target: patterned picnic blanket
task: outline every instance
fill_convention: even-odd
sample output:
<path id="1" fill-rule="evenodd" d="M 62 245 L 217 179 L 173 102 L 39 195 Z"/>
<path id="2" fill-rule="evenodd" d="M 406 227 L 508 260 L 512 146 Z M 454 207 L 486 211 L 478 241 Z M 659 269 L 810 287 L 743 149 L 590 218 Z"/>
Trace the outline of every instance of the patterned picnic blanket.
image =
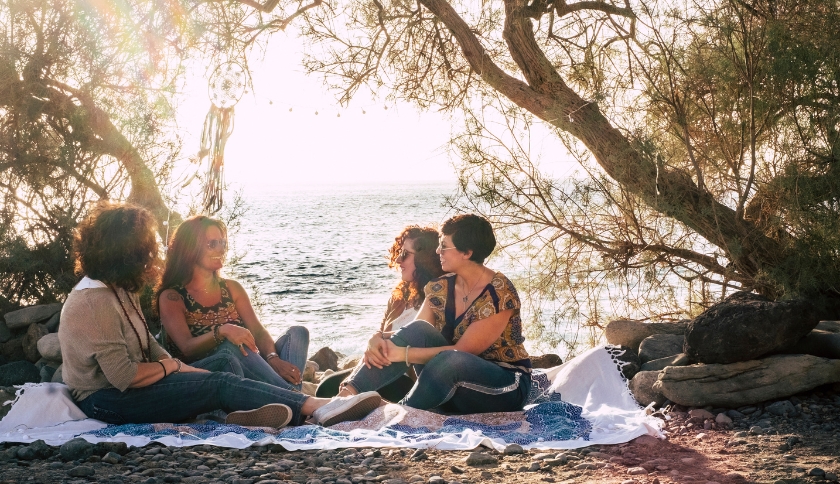
<path id="1" fill-rule="evenodd" d="M 42 439 L 53 446 L 79 436 L 89 441 L 120 441 L 139 446 L 155 440 L 171 447 L 205 444 L 238 448 L 254 445 L 279 444 L 288 450 L 354 447 L 399 447 L 451 449 L 470 449 L 483 445 L 501 449 L 511 442 L 527 448 L 558 449 L 625 442 L 645 434 L 661 436 L 659 420 L 647 416 L 634 400 L 621 373 L 620 349 L 608 346 L 594 348 L 559 367 L 535 373 L 531 404 L 524 411 L 447 416 L 393 404 L 383 405 L 361 421 L 338 424 L 328 428 L 306 425 L 281 429 L 249 428 L 212 422 L 191 424 L 144 424 L 108 425 L 86 417 L 73 403 L 65 386 L 58 384 L 29 384 L 21 387 L 9 413 L 0 423 L 0 441 L 29 442 Z"/>

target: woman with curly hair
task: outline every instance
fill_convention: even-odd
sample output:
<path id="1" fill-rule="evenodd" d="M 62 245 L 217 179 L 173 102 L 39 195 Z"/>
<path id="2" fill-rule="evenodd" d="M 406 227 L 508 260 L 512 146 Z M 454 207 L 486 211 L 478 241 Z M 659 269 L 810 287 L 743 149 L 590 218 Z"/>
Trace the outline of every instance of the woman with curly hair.
<path id="1" fill-rule="evenodd" d="M 220 271 L 224 264 L 227 246 L 227 232 L 223 221 L 199 215 L 187 219 L 178 226 L 169 244 L 163 277 L 157 291 L 159 312 L 165 332 L 168 351 L 190 363 L 224 353 L 239 359 L 245 377 L 289 389 L 300 390 L 309 344 L 309 332 L 304 326 L 290 326 L 275 342 L 260 322 L 244 289 L 237 281 L 220 277 Z"/>
<path id="2" fill-rule="evenodd" d="M 427 283 L 443 274 L 439 258 L 435 252 L 437 245 L 437 230 L 431 227 L 421 227 L 417 225 L 411 225 L 404 228 L 396 238 L 389 250 L 389 268 L 398 268 L 401 278 L 393 290 L 378 332 L 370 338 L 362 363 L 369 366 L 386 364 L 385 347 L 379 335 L 390 334 L 416 319 L 421 305 L 425 297 L 424 288 Z M 377 390 L 383 397 L 391 401 L 398 401 L 410 390 L 414 383 L 412 378 L 404 374 L 388 385 Z M 325 397 L 336 395 L 339 390 L 339 384 L 354 370 L 350 369 L 332 374 L 320 383 L 316 395 Z"/>
<path id="3" fill-rule="evenodd" d="M 106 204 L 99 207 L 77 227 L 74 244 L 77 272 L 84 276 L 68 296 L 62 310 L 58 336 L 62 351 L 63 377 L 79 407 L 87 416 L 113 424 L 167 422 L 177 422 L 219 409 L 228 412 L 227 423 L 251 426 L 283 427 L 292 419 L 311 414 L 316 422 L 325 425 L 362 418 L 379 405 L 381 399 L 375 391 L 353 398 L 322 399 L 243 377 L 235 359 L 229 359 L 230 371 L 212 372 L 183 363 L 160 346 L 151 335 L 140 307 L 137 291 L 146 285 L 156 282 L 159 262 L 156 224 L 150 212 L 135 206 Z"/>
<path id="4" fill-rule="evenodd" d="M 419 409 L 436 409 L 455 414 L 520 410 L 524 406 L 530 390 L 531 361 L 523 345 L 524 341 L 519 313 L 520 303 L 516 289 L 507 277 L 484 266 L 484 261 L 495 248 L 496 241 L 491 224 L 485 219 L 473 213 L 451 217 L 442 225 L 437 250 L 442 268 L 447 274 L 431 281 L 425 287 L 425 298 L 416 320 L 392 334 L 384 333 L 375 336 L 371 343 L 374 348 L 383 348 L 384 357 L 366 354 L 367 365 L 359 365 L 348 379 L 339 395 L 348 395 L 379 389 L 400 378 L 410 367 L 418 374 L 417 381 L 400 403 Z"/>

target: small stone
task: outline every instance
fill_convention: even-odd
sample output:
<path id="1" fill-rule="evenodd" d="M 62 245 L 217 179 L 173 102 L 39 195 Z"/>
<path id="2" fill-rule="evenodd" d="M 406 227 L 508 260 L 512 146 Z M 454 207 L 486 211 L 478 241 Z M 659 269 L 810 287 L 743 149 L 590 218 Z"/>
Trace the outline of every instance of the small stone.
<path id="1" fill-rule="evenodd" d="M 648 474 L 648 472 L 645 468 L 641 467 L 632 467 L 627 470 L 627 474 L 634 475 L 644 475 Z"/>
<path id="2" fill-rule="evenodd" d="M 539 453 L 532 456 L 531 460 L 536 461 L 542 460 L 555 457 L 554 456 L 554 454 L 550 453 Z"/>
<path id="3" fill-rule="evenodd" d="M 461 468 L 453 465 L 454 466 L 450 466 L 450 470 L 454 473 L 461 474 L 465 472 L 464 469 Z"/>
<path id="4" fill-rule="evenodd" d="M 837 482 L 838 480 L 838 476 L 835 474 L 830 472 L 826 472 L 824 476 L 825 479 L 832 482 Z"/>
<path id="5" fill-rule="evenodd" d="M 680 459 L 681 463 L 688 465 L 693 465 L 696 461 L 696 459 L 694 458 L 689 457 L 687 458 L 682 458 Z"/>
<path id="6" fill-rule="evenodd" d="M 50 333 L 45 335 L 38 340 L 36 345 L 38 353 L 45 359 L 60 362 L 62 361 L 61 350 L 57 333 Z"/>
<path id="7" fill-rule="evenodd" d="M 446 484 L 447 481 L 440 476 L 434 475 L 428 479 L 428 484 Z"/>
<path id="8" fill-rule="evenodd" d="M 599 467 L 601 467 L 594 463 L 582 463 L 577 465 L 573 468 L 576 470 L 587 470 L 599 468 Z"/>
<path id="9" fill-rule="evenodd" d="M 416 451 L 411 455 L 410 460 L 415 461 L 425 460 L 428 459 L 428 455 L 426 453 L 424 449 L 420 449 Z"/>
<path id="10" fill-rule="evenodd" d="M 764 429 L 759 426 L 753 426 L 749 428 L 749 434 L 754 435 L 760 435 L 764 433 Z"/>
<path id="11" fill-rule="evenodd" d="M 690 418 L 695 418 L 693 417 L 699 418 L 704 420 L 707 419 L 713 419 L 716 417 L 712 413 L 704 409 L 693 409 L 688 412 Z"/>
<path id="12" fill-rule="evenodd" d="M 489 465 L 494 465 L 498 463 L 498 459 L 491 455 L 485 453 L 477 452 L 473 452 L 465 459 L 465 463 L 470 466 Z"/>
<path id="13" fill-rule="evenodd" d="M 632 479 L 628 479 L 621 482 L 621 484 L 638 484 L 638 481 Z"/>
<path id="14" fill-rule="evenodd" d="M 705 433 L 698 433 L 695 437 L 695 439 L 700 440 L 701 440 L 705 439 L 708 435 Z"/>
<path id="15" fill-rule="evenodd" d="M 62 458 L 67 461 L 71 461 L 85 459 L 91 455 L 94 449 L 94 445 L 81 438 L 75 438 L 61 445 L 59 452 Z"/>
<path id="16" fill-rule="evenodd" d="M 529 472 L 534 472 L 539 471 L 541 467 L 540 462 L 532 462 L 529 468 L 528 469 Z"/>
<path id="17" fill-rule="evenodd" d="M 798 413 L 795 406 L 791 402 L 787 400 L 783 400 L 771 404 L 766 407 L 767 412 L 777 416 L 794 416 Z"/>
<path id="18" fill-rule="evenodd" d="M 92 467 L 84 466 L 77 466 L 67 471 L 67 475 L 71 477 L 89 477 L 94 475 L 96 473 Z"/>
<path id="19" fill-rule="evenodd" d="M 826 472 L 823 469 L 816 467 L 809 470 L 808 475 L 813 476 L 825 476 Z"/>
<path id="20" fill-rule="evenodd" d="M 102 462 L 110 463 L 110 464 L 114 465 L 120 463 L 122 459 L 121 457 L 118 453 L 114 452 L 109 452 L 104 456 L 101 458 Z"/>
<path id="21" fill-rule="evenodd" d="M 729 416 L 724 413 L 719 413 L 715 418 L 715 422 L 722 425 L 728 425 L 726 426 L 732 425 L 733 421 Z"/>
<path id="22" fill-rule="evenodd" d="M 523 447 L 517 444 L 508 444 L 505 448 L 503 452 L 503 454 L 508 455 L 512 455 L 521 454 L 525 453 Z"/>
<path id="23" fill-rule="evenodd" d="M 416 474 L 409 477 L 408 482 L 411 483 L 416 482 L 420 482 L 424 480 L 425 479 L 421 476 Z"/>
<path id="24" fill-rule="evenodd" d="M 487 471 L 483 471 L 480 473 L 480 477 L 483 479 L 492 479 L 493 475 L 493 474 Z"/>

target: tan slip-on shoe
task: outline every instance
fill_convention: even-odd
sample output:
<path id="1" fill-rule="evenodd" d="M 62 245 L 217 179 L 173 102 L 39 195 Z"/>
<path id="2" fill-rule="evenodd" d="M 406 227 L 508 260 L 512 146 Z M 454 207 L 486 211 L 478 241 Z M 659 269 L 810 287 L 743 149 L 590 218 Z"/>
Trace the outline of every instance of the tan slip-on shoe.
<path id="1" fill-rule="evenodd" d="M 233 424 L 248 427 L 262 427 L 281 428 L 286 426 L 291 420 L 293 413 L 289 406 L 282 404 L 268 404 L 256 409 L 245 411 L 235 411 L 228 414 L 225 421 L 226 424 Z"/>
<path id="2" fill-rule="evenodd" d="M 376 391 L 371 391 L 345 397 L 334 397 L 330 402 L 316 410 L 312 416 L 317 423 L 323 426 L 330 426 L 341 422 L 348 421 L 359 420 L 365 417 L 381 405 L 381 397 Z"/>

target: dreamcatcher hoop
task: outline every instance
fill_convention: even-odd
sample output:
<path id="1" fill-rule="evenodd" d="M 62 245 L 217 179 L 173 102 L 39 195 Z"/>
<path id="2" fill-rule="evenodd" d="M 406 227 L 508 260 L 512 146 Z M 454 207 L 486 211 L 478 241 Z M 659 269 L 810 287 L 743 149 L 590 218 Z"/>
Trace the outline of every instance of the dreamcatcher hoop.
<path id="1" fill-rule="evenodd" d="M 224 186 L 223 172 L 224 162 L 224 150 L 227 140 L 233 132 L 234 107 L 244 94 L 247 84 L 247 77 L 245 69 L 239 64 L 235 62 L 225 62 L 217 67 L 211 75 L 208 81 L 208 96 L 211 102 L 211 107 L 205 119 L 198 156 L 199 164 L 204 157 L 208 157 L 208 165 L 206 174 L 202 205 L 203 212 L 209 215 L 218 212 L 223 206 L 222 194 Z"/>

